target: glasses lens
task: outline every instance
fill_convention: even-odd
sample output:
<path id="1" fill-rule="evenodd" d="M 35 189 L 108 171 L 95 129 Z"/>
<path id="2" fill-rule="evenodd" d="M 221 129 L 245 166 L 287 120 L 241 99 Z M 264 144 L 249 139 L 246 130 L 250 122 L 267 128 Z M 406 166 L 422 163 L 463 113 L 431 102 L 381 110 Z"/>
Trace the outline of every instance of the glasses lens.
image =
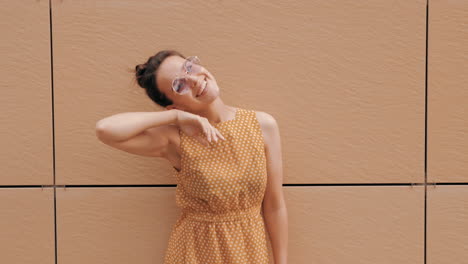
<path id="1" fill-rule="evenodd" d="M 198 73 L 201 71 L 201 67 L 199 58 L 196 56 L 190 56 L 192 57 L 188 57 L 185 62 L 185 70 L 189 73 Z"/>
<path id="2" fill-rule="evenodd" d="M 200 61 L 198 57 L 196 56 L 192 56 L 187 58 L 184 64 L 184 67 L 187 74 L 196 74 L 201 72 L 202 66 L 200 65 Z M 183 77 L 176 77 L 173 82 L 172 84 L 172 88 L 179 94 L 183 94 L 189 91 L 189 84 L 187 80 Z M 185 75 L 185 72 L 184 74 L 181 75 Z"/>
<path id="3" fill-rule="evenodd" d="M 187 90 L 189 89 L 187 81 L 182 77 L 177 77 L 179 78 L 174 79 L 172 86 L 172 87 L 176 93 L 183 94 L 189 91 Z"/>

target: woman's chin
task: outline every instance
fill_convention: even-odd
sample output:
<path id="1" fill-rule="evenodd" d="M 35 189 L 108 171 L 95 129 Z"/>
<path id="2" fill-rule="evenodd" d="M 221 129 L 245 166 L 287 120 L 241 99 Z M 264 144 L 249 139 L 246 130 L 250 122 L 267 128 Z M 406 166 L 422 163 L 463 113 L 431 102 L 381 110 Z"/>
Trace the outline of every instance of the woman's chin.
<path id="1" fill-rule="evenodd" d="M 204 95 L 204 96 L 198 99 L 201 101 L 205 101 L 203 102 L 212 101 L 218 97 L 218 93 L 213 93 L 213 91 L 211 91 L 211 92 Z"/>
<path id="2" fill-rule="evenodd" d="M 210 97 L 214 99 L 218 97 L 219 95 L 219 89 L 216 85 L 216 87 L 211 87 L 211 88 L 208 95 L 207 93 L 206 95 L 208 97 Z"/>

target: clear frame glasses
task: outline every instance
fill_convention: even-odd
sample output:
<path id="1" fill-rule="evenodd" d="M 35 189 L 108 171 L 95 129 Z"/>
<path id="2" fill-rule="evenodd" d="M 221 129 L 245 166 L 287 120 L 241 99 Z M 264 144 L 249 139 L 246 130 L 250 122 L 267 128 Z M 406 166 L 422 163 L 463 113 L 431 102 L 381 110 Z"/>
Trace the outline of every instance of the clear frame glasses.
<path id="1" fill-rule="evenodd" d="M 186 75 L 195 74 L 201 72 L 201 67 L 199 58 L 196 56 L 191 56 L 187 58 L 186 59 L 183 65 L 183 72 L 178 74 L 174 79 L 172 82 L 172 88 L 176 93 L 180 94 L 184 94 L 188 92 L 190 87 L 188 81 L 185 79 Z"/>

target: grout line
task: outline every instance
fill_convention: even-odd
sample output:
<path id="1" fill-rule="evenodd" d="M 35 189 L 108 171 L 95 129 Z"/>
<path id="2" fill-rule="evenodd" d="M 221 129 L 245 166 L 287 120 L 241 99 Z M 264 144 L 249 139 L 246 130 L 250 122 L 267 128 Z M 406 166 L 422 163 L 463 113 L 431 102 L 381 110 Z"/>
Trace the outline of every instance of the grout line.
<path id="1" fill-rule="evenodd" d="M 424 187 L 424 195 L 425 193 L 424 200 L 424 264 L 427 264 L 427 135 L 428 113 L 428 81 L 427 83 L 428 77 L 428 37 L 429 31 L 428 33 L 429 13 L 429 0 L 426 0 L 426 31 L 425 63 L 425 135 L 424 140 L 425 138 L 424 145 L 425 143 L 424 152 L 424 180 L 425 178 Z"/>
<path id="2" fill-rule="evenodd" d="M 178 184 L 136 184 L 130 185 L 126 184 L 116 185 L 105 184 L 99 185 L 75 185 L 70 185 L 4 185 L 0 186 L 0 189 L 7 188 L 71 188 L 93 188 L 116 187 L 132 188 L 143 187 L 176 187 Z M 299 183 L 283 184 L 282 187 L 307 186 L 370 186 L 411 186 L 426 185 L 426 183 L 421 183 L 315 183 Z M 468 182 L 438 182 L 437 186 L 445 185 L 450 186 L 459 186 L 468 185 Z M 427 185 L 435 187 L 435 185 L 427 182 Z"/>
<path id="3" fill-rule="evenodd" d="M 53 157 L 53 180 L 54 202 L 54 228 L 55 250 L 55 264 L 59 263 L 58 262 L 58 250 L 57 241 L 58 243 L 57 234 L 57 210 L 56 203 L 57 205 L 56 194 L 56 161 L 55 152 L 56 154 L 55 147 L 55 131 L 54 100 L 54 77 L 53 72 L 54 74 L 53 68 L 54 70 L 53 63 L 53 41 L 52 34 L 53 36 L 52 27 L 52 5 L 51 0 L 49 0 L 49 21 L 50 43 L 50 60 L 51 66 L 50 70 L 51 74 L 51 92 L 52 104 L 51 102 L 52 110 L 52 139 L 53 153 L 52 151 Z"/>
<path id="4" fill-rule="evenodd" d="M 149 184 L 129 185 L 125 184 L 119 185 L 112 185 L 106 184 L 98 185 L 93 185 L 6 185 L 0 186 L 0 189 L 13 188 L 65 188 L 106 188 L 111 187 L 118 188 L 116 187 L 128 188 L 151 187 L 176 187 L 178 184 Z M 283 184 L 282 187 L 308 186 L 327 186 L 331 187 L 336 186 L 410 186 L 408 187 L 417 186 L 425 186 L 425 183 L 335 183 L 329 184 L 325 183 L 309 184 L 308 183 L 300 184 L 301 183 L 296 184 Z M 450 186 L 463 186 L 468 185 L 468 182 L 446 182 L 442 183 L 437 183 L 437 186 L 445 185 Z M 435 184 L 427 183 L 428 186 L 433 186 L 435 189 Z"/>

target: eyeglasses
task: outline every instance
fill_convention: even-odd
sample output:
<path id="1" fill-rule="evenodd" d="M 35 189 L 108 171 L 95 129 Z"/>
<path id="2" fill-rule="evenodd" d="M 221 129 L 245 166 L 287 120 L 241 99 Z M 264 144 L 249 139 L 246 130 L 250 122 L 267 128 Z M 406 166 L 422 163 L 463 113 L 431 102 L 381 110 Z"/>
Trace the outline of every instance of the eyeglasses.
<path id="1" fill-rule="evenodd" d="M 189 56 L 185 61 L 183 65 L 183 73 L 179 73 L 174 79 L 172 82 L 172 88 L 176 93 L 180 94 L 184 94 L 188 92 L 189 90 L 189 84 L 187 80 L 185 78 L 186 75 L 190 74 L 195 73 L 195 74 L 201 72 L 201 67 L 199 58 L 196 56 Z"/>

